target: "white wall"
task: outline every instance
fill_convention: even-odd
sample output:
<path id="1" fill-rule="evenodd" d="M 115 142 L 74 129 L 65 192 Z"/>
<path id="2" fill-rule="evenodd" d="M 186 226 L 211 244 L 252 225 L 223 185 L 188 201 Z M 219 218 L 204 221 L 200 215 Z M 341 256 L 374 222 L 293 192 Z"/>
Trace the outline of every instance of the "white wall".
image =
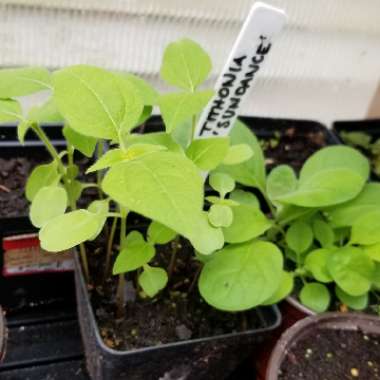
<path id="1" fill-rule="evenodd" d="M 0 66 L 41 65 L 53 68 L 78 63 L 90 63 L 114 69 L 130 71 L 142 74 L 156 84 L 160 84 L 157 74 L 163 49 L 167 43 L 180 37 L 187 36 L 197 40 L 209 51 L 214 63 L 213 79 L 219 71 L 253 1 L 247 0 L 223 1 L 219 0 L 9 0 L 0 0 Z M 244 108 L 244 113 L 262 116 L 287 117 L 317 119 L 327 123 L 339 119 L 355 119 L 380 116 L 380 109 L 372 105 L 376 103 L 374 98 L 380 77 L 380 0 L 267 0 L 270 4 L 285 8 L 289 17 L 289 23 L 277 42 Z"/>

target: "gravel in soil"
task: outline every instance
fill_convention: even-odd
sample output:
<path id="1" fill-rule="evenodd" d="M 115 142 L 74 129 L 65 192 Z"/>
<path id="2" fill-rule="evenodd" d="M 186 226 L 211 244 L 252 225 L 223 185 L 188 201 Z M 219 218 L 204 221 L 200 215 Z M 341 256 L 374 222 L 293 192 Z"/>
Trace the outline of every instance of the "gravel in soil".
<path id="1" fill-rule="evenodd" d="M 380 337 L 354 330 L 344 330 L 322 329 L 317 332 L 307 336 L 294 343 L 289 349 L 281 366 L 278 379 L 281 380 L 342 380 L 351 379 L 373 380 L 380 379 Z"/>
<path id="2" fill-rule="evenodd" d="M 167 287 L 156 297 L 152 299 L 144 297 L 140 289 L 136 288 L 136 273 L 127 274 L 125 292 L 127 301 L 125 318 L 117 319 L 117 311 L 115 302 L 116 286 L 116 276 L 112 276 L 103 286 L 97 285 L 102 277 L 102 272 L 92 277 L 96 279 L 91 295 L 92 302 L 102 338 L 109 347 L 123 350 L 154 346 L 177 341 L 206 337 L 241 331 L 257 327 L 260 323 L 255 312 L 239 313 L 223 313 L 212 308 L 201 299 L 196 283 L 199 270 L 199 263 L 195 261 L 191 246 L 186 240 L 181 239 L 179 243 L 175 241 L 164 246 L 158 246 L 156 258 L 150 265 L 166 268 L 170 267 L 170 260 L 174 250 L 178 250 L 173 271 Z M 90 259 L 93 266 L 92 273 L 97 268 L 96 260 Z M 100 259 L 101 255 L 99 248 L 97 254 Z"/>

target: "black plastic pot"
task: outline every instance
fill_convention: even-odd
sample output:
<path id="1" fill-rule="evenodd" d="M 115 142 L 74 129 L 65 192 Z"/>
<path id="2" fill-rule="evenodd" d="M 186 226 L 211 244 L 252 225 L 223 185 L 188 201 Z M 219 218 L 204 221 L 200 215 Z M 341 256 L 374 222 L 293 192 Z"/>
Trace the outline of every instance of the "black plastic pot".
<path id="1" fill-rule="evenodd" d="M 277 307 L 269 307 L 255 310 L 262 327 L 244 332 L 178 342 L 128 351 L 117 351 L 106 346 L 102 341 L 90 301 L 79 260 L 76 255 L 76 264 L 75 271 L 77 300 L 78 313 L 85 353 L 87 370 L 93 380 L 127 379 L 132 380 L 188 380 L 197 379 L 220 380 L 224 379 L 252 352 L 254 345 L 263 340 L 266 335 L 279 326 L 281 319 Z"/>
<path id="2" fill-rule="evenodd" d="M 0 308 L 0 363 L 3 359 L 6 351 L 7 337 L 7 330 L 6 323 L 3 311 L 1 307 Z"/>
<path id="3" fill-rule="evenodd" d="M 372 142 L 374 142 L 380 138 L 380 119 L 376 120 L 372 120 L 350 121 L 338 121 L 333 124 L 333 132 L 338 140 L 342 143 L 344 143 L 341 136 L 341 132 L 363 132 L 372 137 Z M 379 176 L 372 172 L 372 176 L 374 180 L 380 180 L 380 176 Z"/>
<path id="4" fill-rule="evenodd" d="M 291 355 L 292 347 L 296 346 L 298 342 L 306 336 L 310 335 L 315 336 L 319 331 L 328 329 L 341 330 L 356 330 L 360 331 L 364 334 L 372 334 L 380 336 L 380 318 L 358 313 L 327 313 L 306 318 L 296 323 L 284 333 L 281 337 L 272 353 L 267 372 L 266 380 L 277 380 L 279 371 L 284 360 L 287 355 Z M 327 372 L 326 376 L 328 379 L 329 375 Z"/>

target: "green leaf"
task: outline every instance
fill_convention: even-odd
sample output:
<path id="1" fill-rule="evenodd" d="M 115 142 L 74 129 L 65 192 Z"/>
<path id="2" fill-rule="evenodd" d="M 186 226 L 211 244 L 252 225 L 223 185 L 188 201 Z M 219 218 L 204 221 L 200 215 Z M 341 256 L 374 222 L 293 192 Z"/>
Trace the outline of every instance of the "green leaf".
<path id="1" fill-rule="evenodd" d="M 361 193 L 354 199 L 341 205 L 334 207 L 328 209 L 327 211 L 329 218 L 334 225 L 338 227 L 352 226 L 357 219 L 362 215 L 368 212 L 368 211 L 372 211 L 376 208 L 380 209 L 380 183 L 367 183 L 364 187 Z"/>
<path id="2" fill-rule="evenodd" d="M 361 132 L 342 132 L 340 135 L 345 143 L 348 145 L 361 147 L 367 150 L 370 146 L 371 140 L 371 136 L 365 133 Z"/>
<path id="3" fill-rule="evenodd" d="M 237 182 L 247 186 L 255 187 L 264 190 L 265 186 L 266 177 L 264 156 L 259 143 L 256 137 L 250 129 L 238 120 L 230 133 L 230 141 L 232 146 L 234 145 L 245 144 L 249 145 L 254 155 L 248 160 L 242 163 L 235 165 L 222 165 L 217 168 L 217 170 L 228 174 Z"/>
<path id="4" fill-rule="evenodd" d="M 98 228 L 94 235 L 92 236 L 90 240 L 92 240 L 96 238 L 101 232 L 106 222 L 109 210 L 109 200 L 105 199 L 103 200 L 96 200 L 92 202 L 91 203 L 88 207 L 87 210 L 92 213 L 94 214 L 94 219 L 96 219 L 98 223 Z"/>
<path id="5" fill-rule="evenodd" d="M 313 222 L 313 233 L 316 240 L 320 243 L 321 247 L 329 247 L 333 245 L 335 241 L 335 236 L 334 231 L 330 225 L 321 219 L 315 219 Z"/>
<path id="6" fill-rule="evenodd" d="M 305 207 L 324 207 L 342 203 L 352 199 L 359 194 L 368 178 L 369 172 L 369 164 L 367 159 L 360 153 L 352 148 L 344 146 L 331 146 L 320 150 L 312 155 L 306 162 L 301 170 L 299 182 L 299 187 L 293 192 L 277 198 L 281 202 L 292 204 Z"/>
<path id="7" fill-rule="evenodd" d="M 155 250 L 153 246 L 145 241 L 141 233 L 137 231 L 131 231 L 126 238 L 125 247 L 121 250 L 117 257 L 113 267 L 113 275 L 129 272 L 140 268 L 146 264 L 153 258 L 155 254 Z"/>
<path id="8" fill-rule="evenodd" d="M 161 77 L 168 83 L 186 90 L 194 91 L 208 76 L 212 67 L 211 61 L 207 53 L 203 50 L 201 46 L 189 39 L 181 39 L 176 42 L 170 43 L 165 50 L 160 71 Z"/>
<path id="9" fill-rule="evenodd" d="M 294 278 L 292 274 L 288 272 L 284 271 L 282 273 L 280 286 L 279 287 L 274 293 L 273 295 L 263 302 L 260 304 L 265 305 L 270 305 L 278 303 L 289 295 L 293 289 L 294 283 Z"/>
<path id="10" fill-rule="evenodd" d="M 286 242 L 289 247 L 298 254 L 305 252 L 309 249 L 313 241 L 313 233 L 311 228 L 306 222 L 297 221 L 291 225 L 288 229 L 286 233 Z"/>
<path id="11" fill-rule="evenodd" d="M 72 180 L 68 189 L 67 189 L 70 202 L 68 203 L 76 203 L 80 197 L 83 190 L 83 186 L 81 182 L 77 180 Z"/>
<path id="12" fill-rule="evenodd" d="M 368 245 L 372 245 L 380 242 L 380 209 L 368 212 L 357 219 L 352 226 L 351 239 L 351 243 L 356 244 Z"/>
<path id="13" fill-rule="evenodd" d="M 71 128 L 66 125 L 63 129 L 63 134 L 67 141 L 77 150 L 87 157 L 92 157 L 97 143 L 97 139 L 89 136 L 85 136 L 77 132 Z"/>
<path id="14" fill-rule="evenodd" d="M 55 103 L 53 98 L 50 98 L 49 100 L 40 106 L 32 107 L 28 113 L 28 119 L 38 123 L 57 122 L 62 122 L 64 118 L 60 114 Z"/>
<path id="15" fill-rule="evenodd" d="M 377 291 L 380 290 L 380 265 L 377 261 L 375 264 L 375 269 L 373 277 L 373 286 Z"/>
<path id="16" fill-rule="evenodd" d="M 199 289 L 202 296 L 209 304 L 218 309 L 228 311 L 238 311 L 250 309 L 264 302 L 276 292 L 281 283 L 282 277 L 283 257 L 281 251 L 272 243 L 261 241 L 247 243 L 238 245 L 230 245 L 214 255 L 213 259 L 206 263 L 202 270 L 199 281 Z"/>
<path id="17" fill-rule="evenodd" d="M 21 107 L 19 103 L 15 100 L 7 99 L 0 99 L 0 122 L 15 122 L 23 119 Z M 0 73 L 1 75 L 1 70 Z M 0 86 L 1 88 L 1 83 Z"/>
<path id="18" fill-rule="evenodd" d="M 245 242 L 261 235 L 272 227 L 272 222 L 258 209 L 255 206 L 243 205 L 232 207 L 233 217 L 232 223 L 229 227 L 223 228 L 224 237 L 226 242 L 233 243 Z"/>
<path id="19" fill-rule="evenodd" d="M 179 125 L 194 116 L 200 113 L 210 100 L 214 93 L 212 90 L 205 90 L 192 93 L 173 93 L 162 95 L 159 98 L 158 102 L 167 132 L 170 133 Z"/>
<path id="20" fill-rule="evenodd" d="M 111 73 L 97 67 L 82 65 L 77 65 L 57 71 L 53 74 L 54 99 L 60 112 L 68 122 L 71 128 L 84 135 L 98 138 L 111 139 L 117 139 L 119 127 L 123 120 L 126 109 L 124 95 L 119 87 L 117 77 Z"/>
<path id="21" fill-rule="evenodd" d="M 148 236 L 148 242 L 151 244 L 166 244 L 173 240 L 176 236 L 176 232 L 169 228 L 155 221 L 152 221 L 148 228 L 147 234 Z"/>
<path id="22" fill-rule="evenodd" d="M 330 304 L 330 295 L 329 291 L 325 285 L 317 283 L 307 283 L 302 289 L 300 293 L 300 299 L 303 304 L 307 307 L 316 312 L 319 313 L 325 312 L 328 308 Z"/>
<path id="23" fill-rule="evenodd" d="M 290 166 L 286 165 L 279 165 L 272 170 L 269 174 L 267 179 L 266 188 L 268 197 L 272 200 L 274 200 L 278 197 L 289 193 L 293 191 L 297 188 L 297 179 L 294 170 Z"/>
<path id="24" fill-rule="evenodd" d="M 170 135 L 164 132 L 158 132 L 156 133 L 150 133 L 142 135 L 138 134 L 132 134 L 128 136 L 127 143 L 127 147 L 130 147 L 134 145 L 141 144 L 148 144 L 162 146 L 166 147 L 170 151 L 178 153 L 184 153 L 180 145 L 176 143 Z"/>
<path id="25" fill-rule="evenodd" d="M 362 249 L 354 247 L 344 247 L 334 251 L 329 255 L 327 263 L 328 269 L 335 282 L 336 282 L 341 289 L 350 295 L 355 296 L 359 296 L 364 294 L 369 291 L 371 284 L 375 267 L 375 265 Z"/>
<path id="26" fill-rule="evenodd" d="M 45 224 L 39 232 L 39 238 L 41 243 L 41 247 L 47 251 L 52 252 L 58 252 L 72 248 L 87 240 L 91 239 L 96 233 L 99 227 L 97 218 L 94 218 L 94 214 L 86 210 L 80 209 L 56 217 Z"/>
<path id="27" fill-rule="evenodd" d="M 40 228 L 49 221 L 55 217 L 64 214 L 67 207 L 68 197 L 67 199 L 67 194 L 64 188 L 57 186 L 45 186 L 40 189 L 37 193 L 33 199 L 31 206 L 30 213 L 30 217 L 32 224 L 36 227 Z"/>
<path id="28" fill-rule="evenodd" d="M 121 75 L 115 75 L 117 80 L 117 84 L 122 95 L 124 99 L 124 115 L 120 124 L 118 128 L 119 128 L 122 133 L 127 133 L 131 130 L 138 125 L 141 116 L 143 112 L 144 106 L 142 98 L 138 89 L 133 82 L 126 78 Z"/>
<path id="29" fill-rule="evenodd" d="M 238 205 L 239 203 L 232 200 L 231 199 L 221 198 L 217 196 L 206 196 L 205 199 L 212 204 L 219 205 L 228 206 L 233 207 Z"/>
<path id="30" fill-rule="evenodd" d="M 253 156 L 253 152 L 250 146 L 246 144 L 237 144 L 229 147 L 227 154 L 224 159 L 223 162 L 224 165 L 234 165 L 239 164 L 248 160 L 249 159 Z"/>
<path id="31" fill-rule="evenodd" d="M 156 90 L 149 84 L 146 81 L 139 77 L 135 75 L 128 73 L 121 73 L 117 75 L 119 75 L 125 78 L 132 83 L 137 90 L 141 99 L 142 99 L 144 105 L 146 105 L 153 106 L 157 104 L 158 96 L 158 94 Z"/>
<path id="32" fill-rule="evenodd" d="M 52 163 L 40 165 L 34 168 L 29 177 L 27 181 L 25 191 L 26 197 L 29 201 L 33 201 L 34 197 L 41 188 L 46 186 L 55 185 L 59 182 L 60 178 L 57 167 L 57 164 L 54 160 Z"/>
<path id="33" fill-rule="evenodd" d="M 321 248 L 314 250 L 307 254 L 305 261 L 305 267 L 313 276 L 318 282 L 328 283 L 334 281 L 328 270 L 327 263 L 329 257 L 334 249 Z"/>
<path id="34" fill-rule="evenodd" d="M 137 122 L 137 126 L 144 124 L 151 116 L 153 111 L 153 107 L 151 106 L 144 106 L 143 110 L 140 116 L 138 121 Z"/>
<path id="35" fill-rule="evenodd" d="M 368 293 L 366 293 L 360 296 L 352 296 L 348 294 L 341 289 L 337 286 L 336 285 L 335 291 L 336 295 L 341 302 L 349 307 L 354 310 L 360 311 L 361 310 L 365 310 L 368 306 Z"/>
<path id="36" fill-rule="evenodd" d="M 190 144 L 192 140 L 192 120 L 187 120 L 182 123 L 179 124 L 171 133 L 172 139 L 184 149 L 182 150 L 186 150 Z"/>
<path id="37" fill-rule="evenodd" d="M 194 163 L 197 166 L 201 169 L 207 171 L 211 170 L 217 167 L 221 162 L 227 153 L 229 145 L 229 138 L 224 138 L 219 137 L 217 138 L 198 139 L 193 141 L 187 149 L 186 154 Z"/>
<path id="38" fill-rule="evenodd" d="M 221 205 L 215 204 L 217 205 L 212 205 L 208 213 L 208 219 L 212 226 L 217 227 L 229 227 L 231 224 L 233 220 L 233 213 L 230 207 L 225 205 Z"/>
<path id="39" fill-rule="evenodd" d="M 252 193 L 243 190 L 237 189 L 230 193 L 229 199 L 234 201 L 242 205 L 248 205 L 256 208 L 260 208 L 260 204 L 259 201 L 256 196 Z"/>
<path id="40" fill-rule="evenodd" d="M 202 253 L 211 253 L 223 246 L 223 236 L 221 231 L 209 225 L 206 215 L 203 211 L 203 180 L 196 166 L 183 155 L 165 151 L 142 156 L 137 159 L 124 162 L 117 164 L 110 169 L 105 176 L 102 185 L 104 192 L 117 202 L 131 210 L 151 219 L 161 223 L 189 239 L 195 248 Z"/>
<path id="41" fill-rule="evenodd" d="M 17 127 L 17 135 L 19 142 L 23 145 L 25 141 L 25 136 L 29 128 L 31 127 L 32 123 L 30 120 L 24 120 L 20 122 L 19 123 Z"/>
<path id="42" fill-rule="evenodd" d="M 168 276 L 166 272 L 163 268 L 159 268 L 153 267 L 146 265 L 138 280 L 140 285 L 143 290 L 149 297 L 153 297 L 161 290 L 165 287 L 168 281 Z"/>
<path id="43" fill-rule="evenodd" d="M 28 68 L 4 69 L 0 70 L 0 98 L 9 98 L 27 95 L 43 90 L 50 89 L 50 73 L 45 68 L 35 67 L 26 67 Z"/>
<path id="44" fill-rule="evenodd" d="M 209 178 L 209 182 L 210 186 L 220 194 L 221 198 L 224 198 L 226 194 L 234 190 L 235 186 L 235 182 L 232 177 L 226 174 L 222 173 L 211 173 L 211 174 Z"/>
<path id="45" fill-rule="evenodd" d="M 367 255 L 373 260 L 380 263 L 380 243 L 377 243 L 373 245 L 364 246 L 363 248 Z"/>

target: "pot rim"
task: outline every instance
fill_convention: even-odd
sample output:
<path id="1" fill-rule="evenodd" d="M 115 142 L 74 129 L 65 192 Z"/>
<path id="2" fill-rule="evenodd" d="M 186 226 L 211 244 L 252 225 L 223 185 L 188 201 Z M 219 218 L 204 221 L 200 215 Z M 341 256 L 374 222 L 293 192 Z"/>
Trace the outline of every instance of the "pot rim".
<path id="1" fill-rule="evenodd" d="M 278 371 L 291 345 L 306 335 L 313 334 L 315 330 L 324 327 L 328 329 L 355 330 L 359 329 L 365 332 L 380 335 L 380 321 L 379 317 L 365 314 L 352 312 L 348 313 L 334 312 L 328 312 L 328 313 L 313 315 L 305 318 L 297 322 L 283 333 L 272 352 L 266 374 L 266 380 L 278 380 Z"/>
<path id="2" fill-rule="evenodd" d="M 86 296 L 85 303 L 89 310 L 89 317 L 94 327 L 94 331 L 97 342 L 103 351 L 105 351 L 110 354 L 119 356 L 123 356 L 127 354 L 134 354 L 157 350 L 183 346 L 191 344 L 194 344 L 224 339 L 234 337 L 240 337 L 266 332 L 273 331 L 281 325 L 282 321 L 282 316 L 277 306 L 271 306 L 272 310 L 276 317 L 276 323 L 270 326 L 253 329 L 235 333 L 231 333 L 187 340 L 171 342 L 155 346 L 141 347 L 141 348 L 126 350 L 116 350 L 107 346 L 104 342 L 100 334 L 100 332 L 90 300 L 81 265 L 78 254 L 74 251 L 73 253 L 75 265 L 75 270 L 80 283 L 75 285 L 81 287 L 83 292 L 85 292 Z"/>

